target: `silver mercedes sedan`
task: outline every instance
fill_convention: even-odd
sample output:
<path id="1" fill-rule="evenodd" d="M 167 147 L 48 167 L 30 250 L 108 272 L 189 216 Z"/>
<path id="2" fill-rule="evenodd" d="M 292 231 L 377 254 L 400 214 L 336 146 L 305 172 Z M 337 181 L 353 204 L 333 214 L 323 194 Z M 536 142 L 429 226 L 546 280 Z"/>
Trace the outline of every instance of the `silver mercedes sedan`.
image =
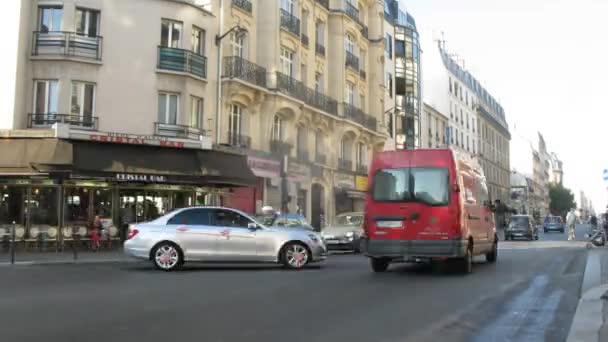
<path id="1" fill-rule="evenodd" d="M 220 207 L 192 207 L 176 210 L 150 222 L 130 226 L 128 236 L 124 246 L 124 252 L 129 256 L 141 259 L 151 260 L 158 269 L 169 271 L 179 268 L 186 262 L 194 261 L 201 262 L 261 262 L 278 263 L 289 269 L 302 269 L 306 264 L 326 260 L 327 250 L 321 235 L 307 230 L 272 227 L 266 227 L 248 215 L 235 209 Z"/>

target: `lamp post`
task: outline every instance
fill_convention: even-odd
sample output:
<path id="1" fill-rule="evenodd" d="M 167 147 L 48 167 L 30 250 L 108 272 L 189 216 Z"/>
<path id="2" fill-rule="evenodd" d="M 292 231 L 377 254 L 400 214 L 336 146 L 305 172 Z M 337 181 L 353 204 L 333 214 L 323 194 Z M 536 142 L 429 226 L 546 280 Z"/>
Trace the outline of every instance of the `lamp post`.
<path id="1" fill-rule="evenodd" d="M 244 37 L 248 32 L 244 29 L 237 23 L 237 24 L 224 33 L 215 37 L 215 43 L 218 48 L 217 59 L 217 86 L 216 109 L 216 144 L 221 144 L 221 131 L 222 109 L 221 101 L 222 99 L 222 83 L 221 79 L 223 66 L 222 65 L 222 40 L 231 33 L 234 31 L 239 39 Z M 221 0 L 220 5 L 219 32 L 221 32 L 223 25 L 223 1 Z"/>

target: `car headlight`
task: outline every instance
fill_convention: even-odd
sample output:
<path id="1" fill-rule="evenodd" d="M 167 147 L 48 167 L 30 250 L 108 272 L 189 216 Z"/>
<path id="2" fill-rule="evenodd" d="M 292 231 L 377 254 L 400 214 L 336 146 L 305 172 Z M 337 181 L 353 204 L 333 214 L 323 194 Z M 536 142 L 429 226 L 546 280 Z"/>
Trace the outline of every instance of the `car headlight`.
<path id="1" fill-rule="evenodd" d="M 320 242 L 320 238 L 317 235 L 313 234 L 308 234 L 308 236 L 313 242 L 318 243 Z"/>
<path id="2" fill-rule="evenodd" d="M 353 238 L 354 236 L 354 232 L 348 232 L 344 235 L 348 238 Z"/>

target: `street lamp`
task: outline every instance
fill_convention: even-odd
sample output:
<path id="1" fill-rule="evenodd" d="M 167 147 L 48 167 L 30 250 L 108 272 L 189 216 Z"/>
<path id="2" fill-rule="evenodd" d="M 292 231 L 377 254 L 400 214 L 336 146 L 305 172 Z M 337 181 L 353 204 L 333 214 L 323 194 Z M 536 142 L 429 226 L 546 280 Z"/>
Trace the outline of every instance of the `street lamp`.
<path id="1" fill-rule="evenodd" d="M 216 35 L 215 40 L 216 46 L 218 47 L 217 62 L 217 86 L 216 109 L 216 144 L 221 144 L 221 130 L 222 108 L 221 102 L 222 96 L 222 83 L 221 79 L 223 66 L 222 65 L 222 48 L 221 43 L 224 38 L 230 34 L 234 32 L 236 34 L 236 38 L 239 39 L 244 38 L 247 34 L 247 30 L 243 28 L 237 23 L 237 24 L 221 35 Z M 220 9 L 220 32 L 223 25 L 223 11 L 224 10 Z"/>

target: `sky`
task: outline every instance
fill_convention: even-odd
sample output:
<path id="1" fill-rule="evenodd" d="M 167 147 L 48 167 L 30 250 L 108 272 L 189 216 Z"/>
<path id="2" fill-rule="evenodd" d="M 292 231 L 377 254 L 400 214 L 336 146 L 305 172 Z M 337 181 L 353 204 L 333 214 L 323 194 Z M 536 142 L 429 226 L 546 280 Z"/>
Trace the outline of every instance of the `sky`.
<path id="1" fill-rule="evenodd" d="M 504 107 L 508 124 L 529 131 L 540 131 L 545 138 L 549 151 L 555 152 L 564 163 L 564 185 L 574 191 L 577 203 L 582 189 L 592 201 L 596 210 L 605 208 L 608 201 L 607 185 L 602 179 L 602 171 L 608 168 L 608 155 L 605 151 L 608 139 L 608 124 L 606 102 L 608 90 L 608 45 L 606 37 L 608 30 L 608 0 L 400 0 L 416 21 L 419 31 L 443 31 L 447 50 L 464 58 L 466 67 Z M 421 59 L 424 64 L 424 51 Z"/>

